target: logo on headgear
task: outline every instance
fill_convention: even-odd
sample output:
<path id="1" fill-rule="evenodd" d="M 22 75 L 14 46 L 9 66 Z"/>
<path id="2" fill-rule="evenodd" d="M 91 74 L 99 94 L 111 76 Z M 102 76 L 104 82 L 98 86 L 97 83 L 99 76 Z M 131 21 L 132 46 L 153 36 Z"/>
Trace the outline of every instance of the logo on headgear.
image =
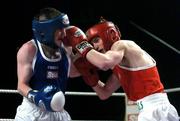
<path id="1" fill-rule="evenodd" d="M 83 31 L 79 29 L 77 30 L 76 31 L 74 34 L 75 37 L 80 37 L 81 36 L 85 37 L 87 36 L 83 33 L 85 32 L 81 32 Z"/>
<path id="2" fill-rule="evenodd" d="M 69 23 L 69 20 L 67 15 L 65 15 L 62 20 L 62 23 L 66 25 L 70 24 Z"/>

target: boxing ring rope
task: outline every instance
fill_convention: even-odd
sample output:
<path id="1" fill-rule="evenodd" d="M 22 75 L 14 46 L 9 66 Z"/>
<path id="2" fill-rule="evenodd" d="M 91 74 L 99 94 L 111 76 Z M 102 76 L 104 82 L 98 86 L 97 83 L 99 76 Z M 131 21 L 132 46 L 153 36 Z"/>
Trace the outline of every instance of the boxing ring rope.
<path id="1" fill-rule="evenodd" d="M 68 91 L 64 93 L 66 94 L 64 95 L 68 95 L 75 96 L 73 95 L 80 96 L 96 96 L 98 95 L 94 92 L 78 92 Z M 0 89 L 0 93 L 6 93 L 15 94 L 19 94 L 18 90 L 6 89 Z M 179 92 L 180 91 L 180 87 L 176 87 L 178 88 L 165 89 L 165 92 L 168 93 L 175 92 Z M 126 97 L 125 93 L 121 93 L 115 92 L 117 93 L 113 93 L 112 96 L 117 96 L 120 97 L 118 96 L 122 97 Z M 14 119 L 6 119 L 0 118 L 0 121 L 14 121 Z M 79 121 L 77 120 L 72 120 L 75 121 Z"/>
<path id="2" fill-rule="evenodd" d="M 94 96 L 98 95 L 94 92 L 78 92 L 68 91 L 64 93 L 66 94 L 64 95 L 69 95 L 84 96 Z M 19 94 L 18 90 L 6 89 L 0 89 L 0 93 L 10 93 Z M 180 87 L 176 87 L 178 88 L 165 89 L 166 94 L 167 93 L 176 92 L 180 91 Z M 112 96 L 125 96 L 125 93 L 119 93 L 115 92 L 117 93 L 113 93 Z"/>
<path id="3" fill-rule="evenodd" d="M 75 96 L 73 95 L 80 96 L 94 96 L 98 95 L 94 92 L 74 92 L 70 91 L 72 92 L 68 91 L 64 93 L 66 94 L 64 95 L 70 95 Z M 19 94 L 18 90 L 4 89 L 0 89 L 0 93 L 10 93 Z M 125 93 L 113 93 L 112 96 L 125 96 Z"/>
<path id="4" fill-rule="evenodd" d="M 130 24 L 144 33 L 150 36 L 164 45 L 172 50 L 178 54 L 180 54 L 180 50 L 177 49 L 163 40 L 150 32 L 145 29 L 134 22 L 133 21 L 129 21 Z"/>

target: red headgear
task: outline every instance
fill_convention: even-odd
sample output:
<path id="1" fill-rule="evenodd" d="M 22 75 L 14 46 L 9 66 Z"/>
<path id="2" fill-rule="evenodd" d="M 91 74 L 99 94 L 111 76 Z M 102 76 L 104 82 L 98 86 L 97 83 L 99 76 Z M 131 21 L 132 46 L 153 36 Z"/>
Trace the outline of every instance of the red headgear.
<path id="1" fill-rule="evenodd" d="M 117 26 L 115 25 L 111 22 L 101 18 L 101 19 L 100 23 L 97 24 L 88 29 L 86 33 L 88 40 L 90 41 L 95 37 L 100 37 L 103 41 L 104 46 L 106 50 L 109 50 L 114 42 L 120 40 L 121 34 Z"/>

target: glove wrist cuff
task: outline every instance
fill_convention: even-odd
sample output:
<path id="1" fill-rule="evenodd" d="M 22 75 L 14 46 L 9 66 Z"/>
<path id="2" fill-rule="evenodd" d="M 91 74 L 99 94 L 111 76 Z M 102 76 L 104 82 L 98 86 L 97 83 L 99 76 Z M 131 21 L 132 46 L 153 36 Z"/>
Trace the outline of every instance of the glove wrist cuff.
<path id="1" fill-rule="evenodd" d="M 82 41 L 82 42 L 77 45 L 76 46 L 76 50 L 83 56 L 81 57 L 85 57 L 88 52 L 92 49 L 93 49 L 93 46 L 89 43 L 86 41 Z"/>
<path id="2" fill-rule="evenodd" d="M 27 98 L 30 102 L 35 103 L 35 97 L 38 91 L 36 90 L 30 90 L 27 95 Z"/>

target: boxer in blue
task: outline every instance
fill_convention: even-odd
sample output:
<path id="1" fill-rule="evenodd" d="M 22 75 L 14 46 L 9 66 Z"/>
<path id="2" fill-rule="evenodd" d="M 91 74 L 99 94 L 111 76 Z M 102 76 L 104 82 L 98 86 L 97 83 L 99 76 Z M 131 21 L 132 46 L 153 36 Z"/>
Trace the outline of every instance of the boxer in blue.
<path id="1" fill-rule="evenodd" d="M 17 67 L 18 83 L 17 88 L 19 92 L 23 97 L 22 104 L 17 107 L 17 113 L 16 111 L 15 121 L 67 121 L 71 120 L 69 113 L 64 109 L 65 99 L 64 94 L 66 90 L 67 81 L 69 77 L 75 77 L 80 75 L 76 69 L 71 63 L 70 58 L 71 52 L 71 48 L 63 46 L 62 39 L 67 38 L 66 29 L 71 28 L 69 24 L 69 20 L 67 14 L 62 13 L 58 10 L 50 7 L 41 9 L 39 13 L 35 16 L 32 22 L 32 26 L 33 34 L 34 35 L 33 39 L 23 44 L 19 50 L 17 54 Z"/>

